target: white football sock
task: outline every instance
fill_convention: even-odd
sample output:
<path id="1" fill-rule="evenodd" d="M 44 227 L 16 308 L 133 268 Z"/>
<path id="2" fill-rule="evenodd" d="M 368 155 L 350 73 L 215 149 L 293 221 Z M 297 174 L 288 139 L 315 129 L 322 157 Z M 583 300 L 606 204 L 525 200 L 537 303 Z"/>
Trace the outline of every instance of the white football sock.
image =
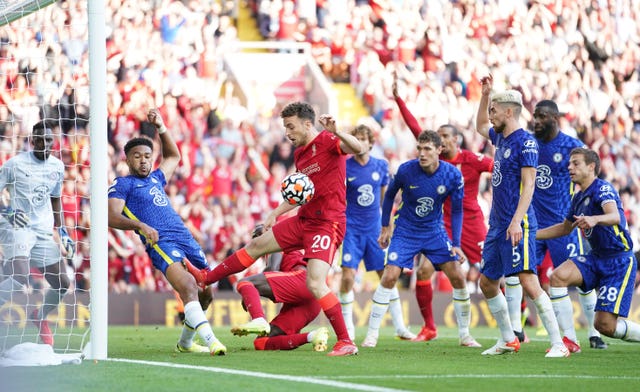
<path id="1" fill-rule="evenodd" d="M 402 305 L 400 300 L 398 288 L 394 287 L 391 292 L 389 306 L 389 310 L 395 330 L 399 334 L 403 332 L 407 329 L 404 320 L 402 309 Z"/>
<path id="2" fill-rule="evenodd" d="M 616 329 L 613 337 L 616 338 L 631 342 L 640 342 L 640 325 L 633 322 L 627 319 L 618 319 Z"/>
<path id="3" fill-rule="evenodd" d="M 595 309 L 597 298 L 595 290 L 590 290 L 586 293 L 578 289 L 579 296 L 578 297 L 584 314 L 587 321 L 588 329 L 589 330 L 588 335 L 589 337 L 596 336 L 601 336 L 599 332 L 595 327 L 594 323 L 595 315 Z"/>
<path id="4" fill-rule="evenodd" d="M 355 328 L 353 320 L 353 310 L 354 294 L 353 290 L 348 291 L 350 292 L 344 293 L 340 292 L 338 297 L 341 305 L 342 314 L 343 316 L 348 333 L 351 339 L 354 340 L 355 336 Z"/>
<path id="5" fill-rule="evenodd" d="M 392 290 L 386 288 L 379 284 L 372 297 L 372 304 L 367 335 L 371 335 L 378 336 L 380 326 L 383 318 L 389 306 L 389 302 Z"/>
<path id="6" fill-rule="evenodd" d="M 186 320 L 183 324 L 183 329 L 182 327 L 181 335 L 178 342 L 181 347 L 187 348 L 191 347 L 193 343 L 193 339 L 196 333 L 196 330 L 187 324 Z"/>
<path id="7" fill-rule="evenodd" d="M 513 276 L 505 278 L 505 295 L 508 307 L 510 321 L 514 331 L 518 332 L 522 332 L 522 317 L 521 306 L 523 295 L 523 289 L 517 276 Z"/>
<path id="8" fill-rule="evenodd" d="M 216 338 L 209 323 L 206 318 L 205 314 L 201 307 L 200 303 L 197 301 L 192 301 L 184 305 L 185 323 L 193 327 L 197 332 L 207 347 L 211 347 L 211 345 L 216 339 Z"/>
<path id="9" fill-rule="evenodd" d="M 511 342 L 516 338 L 509 318 L 507 302 L 505 297 L 500 291 L 498 295 L 492 298 L 487 298 L 487 303 L 490 311 L 496 321 L 501 333 L 501 339 L 505 342 Z"/>
<path id="10" fill-rule="evenodd" d="M 552 345 L 562 343 L 562 339 L 560 333 L 558 324 L 551 301 L 548 295 L 543 291 L 534 301 L 540 318 L 549 336 L 549 339 Z"/>
<path id="11" fill-rule="evenodd" d="M 550 297 L 558 325 L 564 336 L 577 343 L 577 338 L 573 318 L 573 307 L 566 287 L 550 287 Z"/>
<path id="12" fill-rule="evenodd" d="M 466 288 L 458 289 L 453 288 L 453 301 L 454 309 L 458 326 L 459 333 L 459 337 L 464 337 L 469 335 L 470 313 L 470 297 L 468 292 Z"/>

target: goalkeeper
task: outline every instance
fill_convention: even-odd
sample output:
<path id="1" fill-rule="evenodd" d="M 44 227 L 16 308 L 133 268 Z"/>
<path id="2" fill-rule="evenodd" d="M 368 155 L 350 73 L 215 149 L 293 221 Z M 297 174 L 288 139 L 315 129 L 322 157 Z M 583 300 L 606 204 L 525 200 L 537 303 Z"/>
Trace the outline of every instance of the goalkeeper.
<path id="1" fill-rule="evenodd" d="M 52 131 L 44 121 L 34 124 L 30 140 L 32 151 L 21 152 L 6 162 L 0 169 L 0 192 L 6 189 L 10 196 L 10 205 L 0 208 L 0 241 L 3 247 L 5 259 L 4 268 L 9 277 L 0 282 L 0 305 L 11 300 L 13 293 L 22 292 L 28 282 L 30 267 L 36 267 L 41 271 L 50 286 L 44 295 L 43 305 L 30 313 L 31 320 L 38 327 L 40 340 L 44 343 L 53 346 L 54 338 L 46 317 L 52 311 L 56 309 L 70 286 L 70 279 L 66 272 L 62 256 L 72 260 L 75 252 L 75 243 L 70 237 L 65 227 L 61 199 L 61 192 L 64 175 L 64 163 L 50 154 L 54 140 Z M 58 228 L 59 245 L 54 238 L 54 227 Z"/>

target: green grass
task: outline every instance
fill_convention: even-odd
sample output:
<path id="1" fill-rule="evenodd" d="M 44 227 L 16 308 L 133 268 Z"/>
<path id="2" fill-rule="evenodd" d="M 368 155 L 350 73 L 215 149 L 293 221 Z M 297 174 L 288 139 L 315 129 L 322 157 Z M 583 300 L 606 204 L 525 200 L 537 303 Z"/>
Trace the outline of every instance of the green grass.
<path id="1" fill-rule="evenodd" d="M 480 356 L 482 350 L 458 347 L 456 330 L 440 327 L 438 340 L 427 343 L 417 343 L 394 340 L 391 329 L 382 329 L 378 347 L 371 349 L 360 348 L 360 354 L 354 357 L 334 358 L 312 351 L 309 344 L 292 351 L 254 352 L 251 337 L 234 337 L 227 330 L 216 329 L 216 334 L 228 347 L 228 355 L 221 357 L 211 357 L 206 354 L 179 354 L 172 352 L 179 334 L 178 328 L 146 327 L 111 327 L 109 331 L 109 358 L 152 362 L 156 364 L 109 360 L 97 362 L 86 360 L 80 365 L 27 368 L 0 368 L 0 391 L 253 391 L 282 391 L 375 390 L 371 387 L 415 391 L 582 391 L 589 390 L 640 391 L 640 345 L 605 339 L 610 345 L 608 350 L 590 350 L 584 331 L 579 337 L 583 343 L 583 353 L 574 355 L 567 359 L 545 359 L 544 354 L 549 342 L 541 338 L 524 345 L 519 353 L 494 357 Z M 488 347 L 494 344 L 498 333 L 496 329 L 476 328 L 472 331 L 479 342 Z M 360 328 L 357 344 L 364 338 L 365 330 Z M 536 330 L 526 330 L 532 336 Z"/>

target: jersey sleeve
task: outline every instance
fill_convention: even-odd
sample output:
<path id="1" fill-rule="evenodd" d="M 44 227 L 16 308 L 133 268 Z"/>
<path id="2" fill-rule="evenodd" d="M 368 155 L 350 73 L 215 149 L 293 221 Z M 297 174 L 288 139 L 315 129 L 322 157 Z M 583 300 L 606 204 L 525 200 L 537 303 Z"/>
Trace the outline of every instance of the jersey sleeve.
<path id="1" fill-rule="evenodd" d="M 388 185 L 390 181 L 390 177 L 389 170 L 388 162 L 386 160 L 382 160 L 381 167 L 381 174 L 382 178 L 380 183 L 383 187 Z"/>
<path id="2" fill-rule="evenodd" d="M 397 104 L 404 121 L 411 131 L 416 139 L 417 139 L 421 131 L 420 125 L 416 119 L 407 107 L 405 102 L 399 97 L 396 97 L 395 100 Z"/>
<path id="3" fill-rule="evenodd" d="M 537 142 L 531 138 L 527 138 L 523 140 L 521 152 L 521 167 L 538 167 L 538 162 L 539 152 Z"/>
<path id="4" fill-rule="evenodd" d="M 460 172 L 457 170 L 454 182 L 454 188 L 451 194 L 451 216 L 452 238 L 453 246 L 459 247 L 461 244 L 461 239 L 463 216 L 464 183 Z"/>
<path id="5" fill-rule="evenodd" d="M 384 199 L 382 207 L 381 224 L 383 226 L 389 226 L 390 221 L 391 217 L 390 217 L 396 195 L 400 188 L 402 183 L 400 169 L 397 174 L 392 178 L 388 188 L 384 196 Z"/>
<path id="6" fill-rule="evenodd" d="M 117 199 L 126 200 L 129 188 L 130 183 L 126 179 L 122 177 L 118 177 L 112 183 L 108 190 L 108 197 Z"/>
<path id="7" fill-rule="evenodd" d="M 51 192 L 51 197 L 56 198 L 57 198 L 61 197 L 62 193 L 62 184 L 64 180 L 64 163 L 60 161 L 58 161 L 55 169 L 58 180 L 55 185 Z"/>

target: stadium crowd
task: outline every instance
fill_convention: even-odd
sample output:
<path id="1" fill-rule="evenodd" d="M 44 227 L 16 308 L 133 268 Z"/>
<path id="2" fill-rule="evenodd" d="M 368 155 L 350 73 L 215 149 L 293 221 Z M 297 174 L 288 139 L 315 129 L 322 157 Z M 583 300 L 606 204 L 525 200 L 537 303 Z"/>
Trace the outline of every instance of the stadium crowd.
<path id="1" fill-rule="evenodd" d="M 515 0 L 458 1 L 378 0 L 250 0 L 250 5 L 264 39 L 309 42 L 318 65 L 332 81 L 352 83 L 370 111 L 370 117 L 360 119 L 376 129 L 378 142 L 372 154 L 388 159 L 392 170 L 415 153 L 415 139 L 402 120 L 394 102 L 391 88 L 394 71 L 400 75 L 400 94 L 425 130 L 450 122 L 463 131 L 466 149 L 491 155 L 491 147 L 472 130 L 480 93 L 480 77 L 492 72 L 496 89 L 516 88 L 523 93 L 527 122 L 537 101 L 555 99 L 564 115 L 561 128 L 601 154 L 603 178 L 619 187 L 636 249 L 640 246 L 640 38 L 640 0 Z M 183 159 L 168 190 L 174 206 L 202 246 L 212 265 L 249 240 L 249 233 L 280 201 L 279 182 L 293 166 L 292 146 L 283 136 L 277 103 L 269 115 L 250 113 L 234 95 L 220 60 L 227 45 L 238 40 L 235 1 L 107 0 L 107 78 L 110 180 L 126 171 L 121 144 L 139 132 L 155 137 L 155 130 L 144 118 L 148 108 L 160 106 L 165 123 L 176 137 Z M 71 234 L 79 245 L 73 268 L 78 288 L 88 287 L 90 217 L 89 213 L 88 58 L 86 2 L 61 1 L 28 17 L 31 29 L 20 19 L 0 31 L 0 163 L 27 147 L 26 136 L 40 115 L 59 120 L 56 148 L 67 167 L 63 196 L 67 226 L 77 228 Z M 109 231 L 109 279 L 112 292 L 171 290 L 160 272 L 155 271 L 133 232 Z M 488 210 L 490 202 L 489 186 L 481 186 L 481 204 Z"/>

